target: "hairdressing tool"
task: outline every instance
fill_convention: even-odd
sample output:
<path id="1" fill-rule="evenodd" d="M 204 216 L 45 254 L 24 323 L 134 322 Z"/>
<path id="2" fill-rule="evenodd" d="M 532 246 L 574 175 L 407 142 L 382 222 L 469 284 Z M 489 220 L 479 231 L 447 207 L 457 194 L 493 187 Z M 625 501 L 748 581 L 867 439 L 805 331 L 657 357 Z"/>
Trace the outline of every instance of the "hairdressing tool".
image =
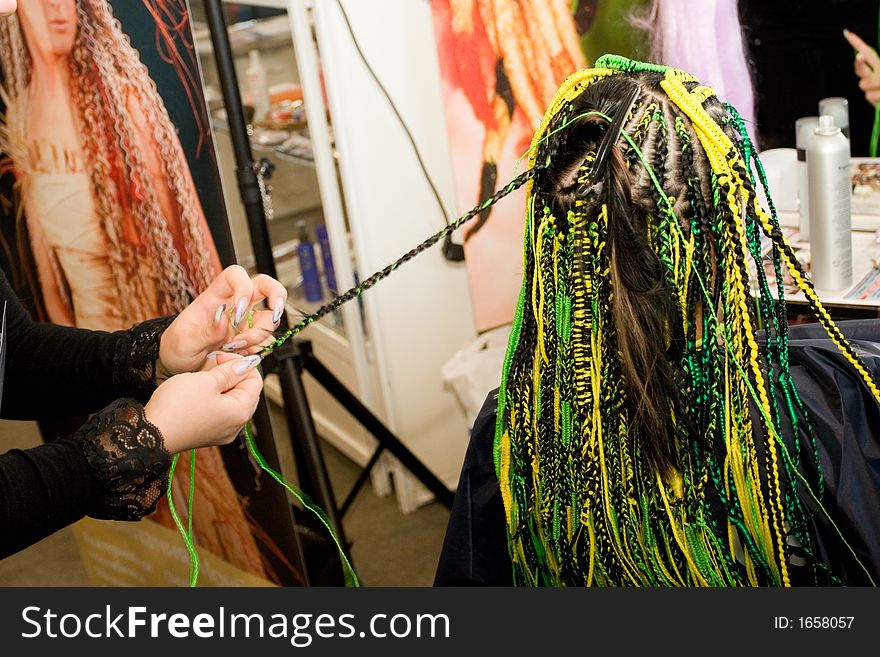
<path id="1" fill-rule="evenodd" d="M 582 184 L 578 189 L 578 196 L 585 196 L 592 190 L 597 190 L 602 180 L 612 148 L 620 137 L 624 123 L 631 112 L 640 92 L 638 86 L 634 85 L 626 99 L 620 106 L 612 120 L 609 128 L 597 150 L 595 159 L 589 175 L 589 183 Z"/>

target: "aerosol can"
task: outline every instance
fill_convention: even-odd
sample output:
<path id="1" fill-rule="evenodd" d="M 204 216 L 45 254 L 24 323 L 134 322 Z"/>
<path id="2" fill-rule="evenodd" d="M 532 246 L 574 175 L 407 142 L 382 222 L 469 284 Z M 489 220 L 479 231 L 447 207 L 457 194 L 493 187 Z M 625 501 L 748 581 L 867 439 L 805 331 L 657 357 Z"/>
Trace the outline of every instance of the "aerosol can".
<path id="1" fill-rule="evenodd" d="M 807 164 L 809 184 L 809 216 L 810 230 L 811 276 L 814 287 L 824 291 L 842 291 L 852 285 L 851 193 L 852 189 L 850 147 L 849 141 L 835 124 L 832 116 L 824 115 L 819 117 L 819 124 L 807 147 Z"/>

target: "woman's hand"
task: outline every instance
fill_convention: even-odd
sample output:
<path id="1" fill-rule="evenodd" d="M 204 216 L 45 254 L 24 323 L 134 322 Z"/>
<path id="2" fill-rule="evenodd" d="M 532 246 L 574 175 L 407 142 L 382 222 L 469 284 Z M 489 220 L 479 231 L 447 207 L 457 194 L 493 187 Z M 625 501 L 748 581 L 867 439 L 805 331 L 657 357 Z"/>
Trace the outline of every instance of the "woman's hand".
<path id="1" fill-rule="evenodd" d="M 844 29 L 844 36 L 851 45 L 857 52 L 854 65 L 856 75 L 860 78 L 859 85 L 869 103 L 876 106 L 880 100 L 880 57 L 875 49 L 870 46 L 856 34 Z"/>
<path id="2" fill-rule="evenodd" d="M 273 332 L 278 328 L 288 291 L 281 283 L 265 274 L 250 278 L 244 268 L 234 265 L 224 270 L 199 297 L 180 313 L 165 331 L 161 339 L 158 371 L 166 376 L 203 369 L 208 354 L 217 350 L 242 354 L 255 354 L 275 339 Z M 270 310 L 250 312 L 264 299 Z"/>
<path id="3" fill-rule="evenodd" d="M 206 371 L 180 374 L 170 378 L 157 388 L 144 408 L 146 417 L 162 434 L 165 449 L 171 454 L 196 448 L 226 444 L 232 441 L 255 411 L 262 388 L 262 379 L 256 368 L 262 359 L 258 355 L 243 357 L 238 354 L 217 354 L 218 364 Z"/>
<path id="4" fill-rule="evenodd" d="M 17 7 L 17 0 L 0 0 L 0 16 L 6 16 L 10 15 L 16 11 Z"/>

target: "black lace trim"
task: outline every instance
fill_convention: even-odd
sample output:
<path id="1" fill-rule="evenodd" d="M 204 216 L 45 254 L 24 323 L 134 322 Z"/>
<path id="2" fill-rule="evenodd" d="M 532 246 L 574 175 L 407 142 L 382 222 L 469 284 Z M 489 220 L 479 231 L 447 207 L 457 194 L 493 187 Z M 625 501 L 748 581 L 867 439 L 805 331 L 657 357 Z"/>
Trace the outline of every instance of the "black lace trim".
<path id="1" fill-rule="evenodd" d="M 156 378 L 161 336 L 173 320 L 174 316 L 170 316 L 146 321 L 136 325 L 124 333 L 125 337 L 118 341 L 114 357 L 113 383 L 116 390 L 124 391 L 126 395 L 133 397 L 144 403 L 149 399 L 157 384 Z"/>
<path id="2" fill-rule="evenodd" d="M 160 431 L 146 419 L 143 407 L 134 399 L 122 399 L 113 403 L 94 416 L 72 436 L 81 441 L 84 453 L 102 488 L 102 495 L 87 512 L 89 516 L 100 519 L 125 520 L 138 520 L 154 511 L 157 503 L 167 489 L 167 474 L 172 458 L 164 448 Z"/>

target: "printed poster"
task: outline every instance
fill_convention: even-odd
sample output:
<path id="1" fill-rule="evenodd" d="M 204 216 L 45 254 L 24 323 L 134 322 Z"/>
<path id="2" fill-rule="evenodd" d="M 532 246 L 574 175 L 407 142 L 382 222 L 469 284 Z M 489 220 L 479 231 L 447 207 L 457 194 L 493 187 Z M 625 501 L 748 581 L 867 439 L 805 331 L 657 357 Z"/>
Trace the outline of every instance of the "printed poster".
<path id="1" fill-rule="evenodd" d="M 182 310 L 234 258 L 186 0 L 30 0 L 19 3 L 18 15 L 0 21 L 0 66 L 2 81 L 0 258 L 12 284 L 35 318 L 64 325 L 111 331 Z M 260 481 L 244 449 L 200 449 L 196 469 L 197 488 L 193 517 L 196 545 L 211 563 L 224 563 L 214 583 L 238 581 L 222 574 L 236 572 L 252 581 L 279 583 L 297 579 L 278 543 L 290 544 L 293 524 L 283 493 L 273 497 L 278 508 L 269 513 L 234 487 L 230 467 L 238 481 Z M 150 523 L 174 529 L 166 501 L 148 521 L 112 525 L 82 523 L 77 529 L 81 550 L 95 584 L 167 585 L 180 579 L 182 541 L 175 531 L 156 531 Z M 142 557 L 154 561 L 126 579 L 124 570 L 105 568 L 108 545 L 126 551 L 123 533 L 131 544 L 150 542 Z M 186 519 L 189 459 L 182 455 L 175 478 L 175 505 Z M 277 517 L 274 527 L 261 526 L 253 517 Z"/>
<path id="2" fill-rule="evenodd" d="M 629 12 L 645 4 L 644 0 L 431 0 L 460 215 L 514 179 L 516 165 L 529 148 L 531 139 L 560 84 L 571 74 L 591 64 L 600 55 L 608 51 L 631 57 L 644 52 L 646 39 L 628 21 Z M 484 331 L 511 322 L 522 281 L 522 231 L 525 208 L 524 187 L 462 228 L 477 330 Z M 517 172 L 521 173 L 528 162 L 523 159 Z"/>

